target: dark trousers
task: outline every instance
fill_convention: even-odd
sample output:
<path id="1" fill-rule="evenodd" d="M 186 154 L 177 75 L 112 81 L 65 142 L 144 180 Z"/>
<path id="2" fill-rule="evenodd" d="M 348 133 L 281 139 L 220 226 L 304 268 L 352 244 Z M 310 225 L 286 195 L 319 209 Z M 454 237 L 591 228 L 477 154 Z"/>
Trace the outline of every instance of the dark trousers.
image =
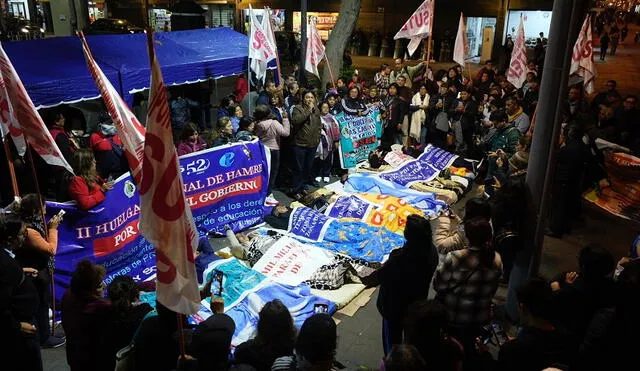
<path id="1" fill-rule="evenodd" d="M 292 148 L 294 156 L 292 178 L 292 192 L 301 192 L 304 188 L 305 183 L 309 182 L 316 152 L 316 148 L 303 147 L 294 145 Z"/>
<path id="2" fill-rule="evenodd" d="M 601 46 L 600 55 L 600 60 L 603 61 L 605 60 L 605 58 L 607 51 L 608 47 L 605 47 Z"/>
<path id="3" fill-rule="evenodd" d="M 37 289 L 39 298 L 39 303 L 37 312 L 36 325 L 38 329 L 40 344 L 44 344 L 49 339 L 50 333 L 49 310 L 51 302 L 51 279 L 48 268 L 46 268 L 39 271 L 38 277 L 35 281 L 35 285 Z"/>
<path id="4" fill-rule="evenodd" d="M 385 356 L 389 354 L 393 345 L 402 344 L 403 340 L 403 321 L 395 319 L 388 319 L 383 317 L 382 326 L 382 336 L 384 351 Z"/>
<path id="5" fill-rule="evenodd" d="M 549 228 L 554 234 L 561 235 L 570 232 L 572 223 L 579 215 L 581 206 L 579 186 L 580 185 L 568 183 L 563 183 L 554 185 L 552 194 L 551 213 L 550 217 Z"/>
<path id="6" fill-rule="evenodd" d="M 613 56 L 616 54 L 618 44 L 614 44 L 616 43 L 612 44 L 610 52 L 610 55 Z"/>
<path id="7" fill-rule="evenodd" d="M 462 345 L 464 349 L 464 355 L 463 368 L 465 371 L 470 370 L 477 370 L 479 371 L 483 369 L 480 359 L 475 347 L 475 339 L 483 334 L 482 326 L 463 326 L 449 325 L 446 329 L 447 333 L 459 341 Z"/>
<path id="8" fill-rule="evenodd" d="M 8 366 L 7 370 L 9 369 L 19 371 L 43 371 L 41 352 L 41 348 L 38 334 L 28 334 L 17 331 L 10 333 L 5 333 L 1 334 L 4 338 L 0 343 L 3 346 L 0 349 L 0 355 L 6 360 L 10 360 L 12 366 Z M 3 371 L 6 368 L 2 367 Z"/>
<path id="9" fill-rule="evenodd" d="M 270 163 L 271 165 L 269 179 L 268 190 L 267 195 L 270 195 L 275 187 L 276 181 L 278 175 L 280 164 L 280 151 L 271 149 L 270 152 Z"/>

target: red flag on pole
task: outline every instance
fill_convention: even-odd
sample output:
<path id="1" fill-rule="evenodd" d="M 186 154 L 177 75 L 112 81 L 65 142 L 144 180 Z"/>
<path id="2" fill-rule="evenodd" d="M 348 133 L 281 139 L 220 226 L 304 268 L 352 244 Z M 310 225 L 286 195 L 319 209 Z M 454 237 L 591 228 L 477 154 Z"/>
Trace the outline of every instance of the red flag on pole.
<path id="1" fill-rule="evenodd" d="M 198 310 L 200 299 L 194 261 L 194 254 L 197 244 L 197 232 L 190 209 L 187 205 L 176 150 L 171 139 L 172 135 L 170 116 L 162 74 L 154 50 L 152 31 L 148 30 L 148 48 L 151 65 L 151 83 L 141 180 L 139 187 L 141 198 L 141 212 L 140 229 L 145 238 L 155 246 L 157 271 L 157 298 L 159 302 L 177 313 L 192 314 Z"/>
<path id="2" fill-rule="evenodd" d="M 507 80 L 515 86 L 519 90 L 526 79 L 526 71 L 527 61 L 525 39 L 524 24 L 521 16 L 519 25 L 515 41 L 507 74 Z"/>
<path id="3" fill-rule="evenodd" d="M 2 47 L 0 45 L 0 118 L 2 135 L 10 134 L 21 156 L 26 152 L 26 142 L 50 165 L 63 167 L 70 172 L 74 172 L 63 156 L 49 131 L 42 120 L 21 81 L 13 65 Z"/>
<path id="4" fill-rule="evenodd" d="M 433 22 L 434 4 L 435 0 L 425 0 L 411 16 L 403 26 L 399 32 L 394 36 L 394 40 L 402 38 L 407 38 L 411 40 L 407 46 L 409 54 L 413 54 L 418 47 L 422 39 L 426 38 L 432 31 Z"/>
<path id="5" fill-rule="evenodd" d="M 140 184 L 144 146 L 145 129 L 134 115 L 115 89 L 96 62 L 94 58 L 83 34 L 81 32 L 80 36 L 82 43 L 89 70 L 96 83 L 104 101 L 108 111 L 117 129 L 119 137 L 122 141 L 125 154 L 135 182 L 136 184 Z"/>
<path id="6" fill-rule="evenodd" d="M 593 50 L 593 41 L 590 17 L 589 15 L 585 20 L 573 50 L 570 74 L 575 74 L 581 77 L 587 94 L 592 94 L 595 90 L 596 66 L 593 59 L 594 55 Z"/>
<path id="7" fill-rule="evenodd" d="M 310 72 L 319 77 L 319 74 L 317 66 L 323 58 L 325 53 L 325 49 L 320 36 L 316 28 L 315 20 L 311 19 L 307 28 L 307 46 L 306 50 L 307 52 L 305 60 L 305 70 Z"/>
<path id="8" fill-rule="evenodd" d="M 466 26 L 464 22 L 464 17 L 461 11 L 458 30 L 457 35 L 455 42 L 453 56 L 453 60 L 461 66 L 465 66 L 465 61 L 468 53 L 469 45 L 467 38 Z"/>

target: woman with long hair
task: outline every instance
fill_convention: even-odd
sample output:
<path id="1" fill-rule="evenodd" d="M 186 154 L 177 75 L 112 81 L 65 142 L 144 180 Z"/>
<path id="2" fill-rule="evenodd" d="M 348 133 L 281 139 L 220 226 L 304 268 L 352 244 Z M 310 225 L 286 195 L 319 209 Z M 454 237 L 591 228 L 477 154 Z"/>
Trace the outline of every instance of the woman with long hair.
<path id="1" fill-rule="evenodd" d="M 55 216 L 46 224 L 43 218 L 46 207 L 41 198 L 36 194 L 27 194 L 22 198 L 16 211 L 27 227 L 27 237 L 24 245 L 15 251 L 17 261 L 24 267 L 32 267 L 38 270 L 38 275 L 33 279 L 39 294 L 39 302 L 37 322 L 41 346 L 48 348 L 54 348 L 65 344 L 65 340 L 57 337 L 51 336 L 49 320 L 49 308 L 51 301 L 51 275 L 53 268 L 53 258 L 57 252 L 58 242 L 58 227 L 63 217 Z"/>
<path id="2" fill-rule="evenodd" d="M 283 93 L 279 91 L 269 92 L 269 96 L 270 101 L 269 106 L 272 116 L 281 123 L 283 123 L 283 117 L 288 116 L 286 112 Z M 255 117 L 255 111 L 254 114 Z"/>
<path id="3" fill-rule="evenodd" d="M 240 122 L 241 120 L 244 116 L 244 112 L 241 106 L 237 105 L 235 106 L 230 107 L 230 111 L 232 114 L 230 115 L 230 119 L 232 124 L 234 133 L 236 133 L 239 129 Z"/>
<path id="4" fill-rule="evenodd" d="M 269 371 L 275 360 L 279 357 L 292 356 L 296 338 L 296 330 L 290 313 L 286 306 L 279 300 L 275 299 L 264 306 L 260 312 L 257 328 L 257 334 L 255 338 L 239 345 L 236 349 L 235 354 L 235 359 L 237 364 L 244 364 L 252 366 L 258 371 Z"/>
<path id="5" fill-rule="evenodd" d="M 462 342 L 465 349 L 469 352 L 473 352 L 475 338 L 482 334 L 482 327 L 490 322 L 492 300 L 498 287 L 499 280 L 502 273 L 502 259 L 492 246 L 493 232 L 490 221 L 485 218 L 473 218 L 464 222 L 464 229 L 468 247 L 448 253 L 436 272 L 433 284 L 434 288 L 437 293 L 436 300 L 440 301 L 446 309 L 449 332 Z"/>
<path id="6" fill-rule="evenodd" d="M 134 334 L 147 313 L 151 312 L 154 309 L 147 303 L 141 303 L 139 299 L 140 291 L 135 281 L 129 276 L 121 275 L 114 278 L 107 288 L 107 294 L 112 306 L 112 314 L 107 325 L 102 335 L 102 341 L 107 357 L 107 362 L 111 364 L 111 369 L 115 369 L 116 354 L 119 350 L 130 344 Z"/>
<path id="7" fill-rule="evenodd" d="M 61 305 L 62 317 L 62 324 L 67 337 L 66 354 L 71 371 L 80 370 L 114 370 L 106 361 L 106 351 L 102 346 L 101 338 L 111 312 L 111 304 L 103 298 L 105 285 L 103 281 L 107 272 L 103 266 L 96 265 L 87 260 L 81 260 L 72 275 L 70 286 L 63 296 Z"/>
<path id="8" fill-rule="evenodd" d="M 270 150 L 271 162 L 270 160 L 271 168 L 266 203 L 277 204 L 278 202 L 273 196 L 272 192 L 275 185 L 279 170 L 280 164 L 280 145 L 281 137 L 288 137 L 291 129 L 288 116 L 285 110 L 281 110 L 282 121 L 275 120 L 271 115 L 269 108 L 263 105 L 258 105 L 254 112 L 254 117 L 255 123 L 254 134 L 258 136 L 263 144 Z"/>
<path id="9" fill-rule="evenodd" d="M 197 127 L 191 122 L 189 122 L 182 131 L 181 136 L 181 140 L 177 148 L 177 154 L 180 156 L 191 153 L 200 151 L 206 149 L 206 143 L 199 134 Z"/>
<path id="10" fill-rule="evenodd" d="M 105 182 L 98 174 L 96 168 L 96 162 L 92 151 L 86 149 L 82 149 L 75 152 L 72 165 L 76 176 L 71 179 L 69 187 L 69 194 L 77 203 L 77 207 L 82 210 L 88 210 L 105 200 L 105 193 L 113 188 L 113 182 Z"/>
<path id="11" fill-rule="evenodd" d="M 366 114 L 368 108 L 364 103 L 361 98 L 361 89 L 357 86 L 351 86 L 348 91 L 348 96 L 342 99 L 341 107 L 343 112 L 350 115 L 355 116 L 361 116 Z"/>
<path id="12" fill-rule="evenodd" d="M 233 127 L 231 121 L 229 117 L 222 117 L 218 119 L 214 133 L 214 139 L 212 147 L 216 147 L 235 142 L 235 139 L 233 135 Z"/>

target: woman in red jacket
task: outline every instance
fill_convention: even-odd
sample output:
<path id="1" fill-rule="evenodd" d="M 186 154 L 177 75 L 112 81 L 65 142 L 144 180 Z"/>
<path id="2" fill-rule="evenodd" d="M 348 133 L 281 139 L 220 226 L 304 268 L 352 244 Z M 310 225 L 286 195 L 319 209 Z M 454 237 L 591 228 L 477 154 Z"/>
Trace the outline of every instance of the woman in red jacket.
<path id="1" fill-rule="evenodd" d="M 113 182 L 106 182 L 97 175 L 96 162 L 93 154 L 90 150 L 82 149 L 74 152 L 73 168 L 76 176 L 71 179 L 69 187 L 69 194 L 77 203 L 77 207 L 82 210 L 88 210 L 105 200 L 105 192 L 113 188 Z"/>

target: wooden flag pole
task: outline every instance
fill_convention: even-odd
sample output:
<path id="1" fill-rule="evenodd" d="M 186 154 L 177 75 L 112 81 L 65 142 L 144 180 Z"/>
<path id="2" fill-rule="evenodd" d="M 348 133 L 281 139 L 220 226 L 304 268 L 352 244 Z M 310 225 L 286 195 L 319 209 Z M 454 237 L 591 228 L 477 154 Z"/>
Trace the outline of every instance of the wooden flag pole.
<path id="1" fill-rule="evenodd" d="M 181 359 L 185 359 L 186 350 L 185 344 L 184 333 L 182 317 L 183 315 L 179 313 L 176 313 L 178 325 L 178 339 L 179 343 L 180 357 Z"/>
<path id="2" fill-rule="evenodd" d="M 11 184 L 14 197 L 19 197 L 20 195 L 17 180 L 15 173 L 15 170 L 13 158 L 9 145 L 9 140 L 8 135 L 3 139 L 3 143 L 8 166 L 11 179 Z"/>
<path id="3" fill-rule="evenodd" d="M 324 58 L 325 58 L 326 65 L 328 69 L 330 76 L 333 88 L 336 89 L 336 81 L 334 76 L 328 59 L 325 54 Z"/>

